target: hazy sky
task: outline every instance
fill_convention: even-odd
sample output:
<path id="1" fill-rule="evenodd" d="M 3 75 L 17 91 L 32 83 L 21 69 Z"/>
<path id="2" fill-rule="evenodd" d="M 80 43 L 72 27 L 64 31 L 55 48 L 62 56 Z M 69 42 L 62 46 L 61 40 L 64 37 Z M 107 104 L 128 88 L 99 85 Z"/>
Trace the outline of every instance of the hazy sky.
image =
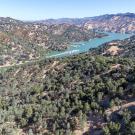
<path id="1" fill-rule="evenodd" d="M 50 18 L 57 18 L 68 17 L 72 18 L 79 17 L 89 17 L 97 15 L 106 14 L 117 13 L 121 13 L 130 12 L 135 13 L 135 0 L 0 0 L 0 16 L 3 17 L 10 17 L 23 20 L 36 20 Z"/>

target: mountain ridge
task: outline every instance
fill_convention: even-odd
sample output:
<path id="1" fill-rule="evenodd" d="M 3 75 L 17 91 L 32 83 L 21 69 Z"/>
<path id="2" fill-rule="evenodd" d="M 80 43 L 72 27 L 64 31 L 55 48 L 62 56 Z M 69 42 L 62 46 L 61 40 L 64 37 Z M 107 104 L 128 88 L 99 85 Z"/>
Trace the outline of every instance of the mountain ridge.
<path id="1" fill-rule="evenodd" d="M 36 21 L 32 20 L 34 21 L 25 21 L 28 22 L 40 22 L 41 20 L 41 22 L 45 21 L 45 22 L 50 20 L 51 21 L 56 21 L 57 22 L 59 20 L 65 20 L 63 21 L 71 19 L 72 20 L 78 20 L 76 19 L 81 20 L 87 20 L 96 18 L 106 16 L 116 16 L 117 15 L 126 16 L 130 17 L 128 16 L 133 17 L 135 17 L 135 13 L 131 13 L 127 12 L 128 13 L 124 13 L 110 14 L 106 14 L 94 16 L 88 17 L 84 17 L 80 18 L 82 17 L 68 18 L 69 17 L 61 18 L 57 18 L 55 19 L 51 18 L 39 20 L 34 20 Z M 62 21 L 62 23 L 63 23 L 63 22 Z"/>
<path id="2" fill-rule="evenodd" d="M 32 24 L 49 25 L 47 26 L 55 25 L 66 24 L 75 25 L 80 27 L 84 27 L 86 29 L 90 30 L 97 29 L 103 31 L 115 32 L 128 33 L 135 33 L 135 13 L 120 13 L 116 14 L 108 14 L 97 16 L 92 17 L 76 18 L 68 18 L 50 19 L 30 21 L 21 21 L 13 19 L 9 17 L 5 18 L 0 18 L 0 23 L 2 19 L 3 20 L 3 24 L 5 19 L 5 23 L 25 24 Z"/>

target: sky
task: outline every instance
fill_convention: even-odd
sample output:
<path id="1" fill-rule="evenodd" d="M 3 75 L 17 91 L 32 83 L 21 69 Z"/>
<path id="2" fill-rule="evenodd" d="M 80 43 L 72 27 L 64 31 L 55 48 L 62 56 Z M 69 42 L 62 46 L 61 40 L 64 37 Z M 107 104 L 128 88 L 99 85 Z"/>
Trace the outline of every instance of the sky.
<path id="1" fill-rule="evenodd" d="M 0 0 L 0 16 L 3 17 L 11 17 L 16 19 L 25 20 L 40 20 L 52 18 L 56 19 L 57 18 L 76 18 L 89 17 L 106 14 L 120 13 L 124 13 L 128 12 L 135 13 L 135 0 Z"/>

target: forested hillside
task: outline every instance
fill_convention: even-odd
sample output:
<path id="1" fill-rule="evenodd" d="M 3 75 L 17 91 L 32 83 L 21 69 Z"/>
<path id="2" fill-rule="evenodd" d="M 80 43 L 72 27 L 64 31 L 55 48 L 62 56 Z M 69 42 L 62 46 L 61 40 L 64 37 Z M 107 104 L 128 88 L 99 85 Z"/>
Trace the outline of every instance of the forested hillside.
<path id="1" fill-rule="evenodd" d="M 67 24 L 53 25 L 49 26 L 42 24 L 37 24 L 24 22 L 20 21 L 10 18 L 0 18 L 0 66 L 3 65 L 7 65 L 20 64 L 24 62 L 32 60 L 39 59 L 43 57 L 50 51 L 59 51 L 67 49 L 71 43 L 71 42 L 86 41 L 93 38 L 98 37 L 102 37 L 103 35 L 104 34 L 100 34 L 93 31 L 89 31 L 83 28 L 73 25 Z"/>
<path id="2" fill-rule="evenodd" d="M 110 112 L 109 109 L 120 105 L 124 105 L 134 101 L 135 93 L 135 61 L 128 58 L 113 58 L 98 56 L 92 56 L 89 54 L 82 54 L 80 55 L 74 56 L 62 59 L 50 59 L 36 63 L 31 63 L 31 65 L 26 65 L 22 67 L 15 67 L 11 69 L 3 70 L 1 68 L 0 81 L 0 120 L 0 134 L 5 135 L 25 134 L 28 135 L 36 134 L 55 135 L 68 135 L 72 134 L 81 135 L 85 132 L 94 135 L 94 133 L 99 132 L 106 135 L 111 134 L 111 135 L 118 134 L 129 134 L 133 135 L 135 130 L 135 115 L 134 109 L 131 109 L 132 103 L 120 110 L 116 107 L 117 113 L 113 108 Z"/>

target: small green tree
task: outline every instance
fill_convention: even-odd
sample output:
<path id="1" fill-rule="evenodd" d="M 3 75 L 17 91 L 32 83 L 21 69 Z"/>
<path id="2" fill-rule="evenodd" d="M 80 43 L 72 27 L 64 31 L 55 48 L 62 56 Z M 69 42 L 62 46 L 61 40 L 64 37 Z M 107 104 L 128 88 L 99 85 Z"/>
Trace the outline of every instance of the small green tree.
<path id="1" fill-rule="evenodd" d="M 110 131 L 108 127 L 109 126 L 104 126 L 106 127 L 103 127 L 104 134 L 106 135 L 110 135 Z"/>
<path id="2" fill-rule="evenodd" d="M 135 135 L 135 122 L 131 122 L 129 126 L 129 130 L 132 135 Z"/>
<path id="3" fill-rule="evenodd" d="M 110 122 L 109 124 L 109 128 L 112 134 L 116 134 L 119 133 L 120 127 L 121 127 L 119 123 Z"/>

